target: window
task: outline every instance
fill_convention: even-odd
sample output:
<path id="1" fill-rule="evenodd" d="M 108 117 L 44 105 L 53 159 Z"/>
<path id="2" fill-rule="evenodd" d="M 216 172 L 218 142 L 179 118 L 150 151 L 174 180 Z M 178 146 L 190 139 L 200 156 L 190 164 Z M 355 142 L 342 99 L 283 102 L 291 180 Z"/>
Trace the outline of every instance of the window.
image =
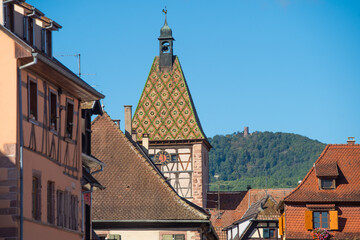
<path id="1" fill-rule="evenodd" d="M 77 196 L 71 195 L 70 192 L 58 190 L 57 193 L 57 225 L 66 228 L 74 230 L 78 230 L 78 201 Z"/>
<path id="2" fill-rule="evenodd" d="M 321 187 L 321 189 L 334 189 L 335 187 L 335 179 L 320 179 Z"/>
<path id="3" fill-rule="evenodd" d="M 323 228 L 333 230 L 338 230 L 338 212 L 333 210 L 329 211 L 319 210 L 315 210 L 313 211 L 305 211 L 305 225 L 306 229 L 311 230 L 317 228 Z"/>
<path id="4" fill-rule="evenodd" d="M 70 208 L 71 206 L 70 213 L 70 224 L 69 228 L 73 230 L 77 230 L 78 228 L 78 200 L 76 196 L 72 195 L 71 195 L 70 199 L 71 203 Z"/>
<path id="5" fill-rule="evenodd" d="M 28 101 L 29 115 L 29 119 L 32 120 L 36 120 L 38 119 L 37 114 L 37 108 L 38 102 L 37 104 L 38 99 L 37 96 L 38 94 L 37 89 L 37 85 L 36 81 L 30 78 L 28 80 Z"/>
<path id="6" fill-rule="evenodd" d="M 149 157 L 154 163 L 154 156 L 155 155 L 151 154 L 150 153 Z"/>
<path id="7" fill-rule="evenodd" d="M 54 92 L 50 90 L 49 102 L 50 114 L 50 129 L 56 131 L 57 129 L 57 94 Z"/>
<path id="8" fill-rule="evenodd" d="M 27 16 L 24 16 L 23 21 L 23 36 L 24 40 L 28 42 L 31 45 L 33 45 L 33 34 L 34 36 L 33 30 L 34 30 L 33 26 L 34 22 L 32 18 Z"/>
<path id="9" fill-rule="evenodd" d="M 48 223 L 53 224 L 55 223 L 55 186 L 54 182 L 48 181 L 47 186 L 47 219 Z"/>
<path id="10" fill-rule="evenodd" d="M 4 4 L 3 7 L 3 20 L 4 26 L 8 28 L 9 30 L 13 32 L 14 30 L 14 5 L 12 4 Z"/>
<path id="11" fill-rule="evenodd" d="M 176 162 L 177 160 L 177 155 L 176 154 L 172 154 L 171 156 L 171 160 L 172 162 Z"/>
<path id="12" fill-rule="evenodd" d="M 72 139 L 73 128 L 73 124 L 74 106 L 73 101 L 72 101 L 68 99 L 67 101 L 66 112 L 66 133 L 65 137 Z"/>
<path id="13" fill-rule="evenodd" d="M 52 39 L 52 35 L 51 31 L 46 29 L 42 29 L 41 36 L 41 50 L 49 56 L 51 56 L 52 47 L 51 44 Z"/>
<path id="14" fill-rule="evenodd" d="M 162 240 L 185 240 L 185 235 L 183 234 L 163 234 L 162 236 Z"/>
<path id="15" fill-rule="evenodd" d="M 121 240 L 121 235 L 117 234 L 109 234 L 109 238 L 106 239 L 110 240 Z"/>
<path id="16" fill-rule="evenodd" d="M 263 237 L 267 239 L 268 238 L 273 238 L 277 237 L 276 234 L 276 229 L 263 228 Z"/>
<path id="17" fill-rule="evenodd" d="M 41 218 L 41 184 L 40 177 L 38 176 L 33 176 L 32 183 L 32 215 L 35 220 L 40 220 Z"/>
<path id="18" fill-rule="evenodd" d="M 57 226 L 64 226 L 64 207 L 65 209 L 64 202 L 64 192 L 59 190 L 57 192 Z"/>
<path id="19" fill-rule="evenodd" d="M 328 212 L 320 212 L 314 211 L 313 214 L 313 227 L 316 228 L 326 228 L 326 230 L 329 226 Z"/>

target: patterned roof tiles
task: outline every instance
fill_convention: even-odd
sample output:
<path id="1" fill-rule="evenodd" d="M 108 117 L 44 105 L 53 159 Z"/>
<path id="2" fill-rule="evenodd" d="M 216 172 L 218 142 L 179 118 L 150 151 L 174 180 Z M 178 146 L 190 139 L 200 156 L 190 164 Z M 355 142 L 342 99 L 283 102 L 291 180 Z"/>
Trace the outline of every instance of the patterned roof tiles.
<path id="1" fill-rule="evenodd" d="M 207 221 L 209 215 L 203 210 L 180 197 L 177 194 L 147 157 L 142 154 L 135 144 L 126 138 L 126 137 L 118 127 L 105 112 L 103 116 L 99 116 L 93 121 L 92 128 L 92 152 L 94 156 L 103 160 L 106 165 L 106 169 L 96 175 L 97 179 L 107 188 L 101 191 L 94 192 L 93 211 L 93 220 L 98 221 L 105 220 L 110 221 L 115 220 L 119 221 L 126 220 L 202 220 Z"/>
<path id="2" fill-rule="evenodd" d="M 339 175 L 336 179 L 336 188 L 324 190 L 319 188 L 318 176 L 316 176 L 315 167 L 312 167 L 301 183 L 297 188 L 284 199 L 285 202 L 356 202 L 360 202 L 360 174 L 359 176 L 360 168 L 360 144 L 338 144 L 336 145 L 327 145 L 323 152 L 315 163 L 315 166 L 334 166 L 337 164 L 337 168 Z M 333 167 L 329 171 L 333 172 Z"/>
<path id="3" fill-rule="evenodd" d="M 172 69 L 161 71 L 159 69 L 159 57 L 155 57 L 147 80 L 136 110 L 133 117 L 132 126 L 137 132 L 137 139 L 141 141 L 143 133 L 149 134 L 149 140 L 171 140 L 206 139 L 196 112 L 196 110 L 189 91 L 178 57 L 176 56 Z"/>

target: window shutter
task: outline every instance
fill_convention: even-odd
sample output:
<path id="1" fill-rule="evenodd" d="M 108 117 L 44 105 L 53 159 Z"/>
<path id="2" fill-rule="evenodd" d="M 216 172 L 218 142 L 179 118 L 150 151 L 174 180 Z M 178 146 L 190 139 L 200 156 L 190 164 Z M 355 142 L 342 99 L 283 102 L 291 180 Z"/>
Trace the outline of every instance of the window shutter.
<path id="1" fill-rule="evenodd" d="M 284 215 L 283 213 L 279 219 L 279 235 L 282 235 L 280 236 L 284 235 L 284 226 L 283 228 L 284 224 Z"/>
<path id="2" fill-rule="evenodd" d="M 336 211 L 329 211 L 330 219 L 330 230 L 338 230 L 338 212 Z"/>
<path id="3" fill-rule="evenodd" d="M 118 234 L 109 234 L 109 239 L 116 240 L 121 240 L 121 236 Z"/>
<path id="4" fill-rule="evenodd" d="M 306 212 L 305 210 L 305 228 L 308 230 L 312 230 L 313 228 L 313 216 L 312 211 L 307 210 Z"/>
<path id="5" fill-rule="evenodd" d="M 41 29 L 41 49 L 44 53 L 46 49 L 46 29 Z"/>
<path id="6" fill-rule="evenodd" d="M 267 238 L 271 237 L 269 236 L 270 234 L 269 233 L 269 229 L 267 228 L 263 228 L 263 238 Z"/>

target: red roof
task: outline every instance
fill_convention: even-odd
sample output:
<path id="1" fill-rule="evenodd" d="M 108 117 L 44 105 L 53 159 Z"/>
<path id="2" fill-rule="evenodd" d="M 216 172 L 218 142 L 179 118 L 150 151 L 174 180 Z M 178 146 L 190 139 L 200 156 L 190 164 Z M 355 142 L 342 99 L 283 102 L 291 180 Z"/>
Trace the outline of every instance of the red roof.
<path id="1" fill-rule="evenodd" d="M 271 195 L 274 200 L 278 202 L 284 198 L 288 194 L 293 190 L 288 188 L 286 189 L 250 189 L 249 191 L 233 192 L 220 192 L 220 212 L 217 207 L 218 197 L 218 192 L 208 192 L 207 199 L 207 209 L 209 209 L 211 213 L 211 221 L 217 232 L 219 239 L 226 239 L 226 234 L 221 230 L 224 228 L 232 224 L 236 221 L 242 218 L 243 214 L 249 209 L 250 205 L 264 198 L 267 194 Z"/>
<path id="2" fill-rule="evenodd" d="M 337 145 L 327 145 L 323 152 L 315 163 L 316 169 L 312 167 L 301 183 L 297 188 L 284 199 L 285 202 L 360 202 L 360 144 L 339 144 Z M 319 189 L 319 168 L 321 177 L 325 175 L 330 176 L 336 175 L 335 170 L 339 171 L 336 180 L 336 189 L 329 189 L 325 190 Z M 327 174 L 326 171 L 330 171 Z M 320 168 L 316 166 L 321 166 Z"/>
<path id="3" fill-rule="evenodd" d="M 92 122 L 92 151 L 93 155 L 103 160 L 106 165 L 104 171 L 97 174 L 96 178 L 107 188 L 101 191 L 95 191 L 93 194 L 94 198 L 93 203 L 93 220 L 98 222 L 103 221 L 153 220 L 204 220 L 205 223 L 209 217 L 207 213 L 202 209 L 182 198 L 178 195 L 152 163 L 122 132 L 105 111 L 103 116 L 99 116 Z"/>

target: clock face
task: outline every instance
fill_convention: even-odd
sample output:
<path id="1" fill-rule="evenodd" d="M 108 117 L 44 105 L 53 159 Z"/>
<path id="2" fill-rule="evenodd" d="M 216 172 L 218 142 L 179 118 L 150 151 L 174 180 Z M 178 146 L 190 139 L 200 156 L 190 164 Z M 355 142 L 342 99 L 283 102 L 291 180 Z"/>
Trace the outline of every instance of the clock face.
<path id="1" fill-rule="evenodd" d="M 160 164 L 160 163 L 163 164 L 167 164 L 170 160 L 170 154 L 168 152 L 164 151 L 162 151 L 158 152 L 155 156 L 155 163 Z"/>

